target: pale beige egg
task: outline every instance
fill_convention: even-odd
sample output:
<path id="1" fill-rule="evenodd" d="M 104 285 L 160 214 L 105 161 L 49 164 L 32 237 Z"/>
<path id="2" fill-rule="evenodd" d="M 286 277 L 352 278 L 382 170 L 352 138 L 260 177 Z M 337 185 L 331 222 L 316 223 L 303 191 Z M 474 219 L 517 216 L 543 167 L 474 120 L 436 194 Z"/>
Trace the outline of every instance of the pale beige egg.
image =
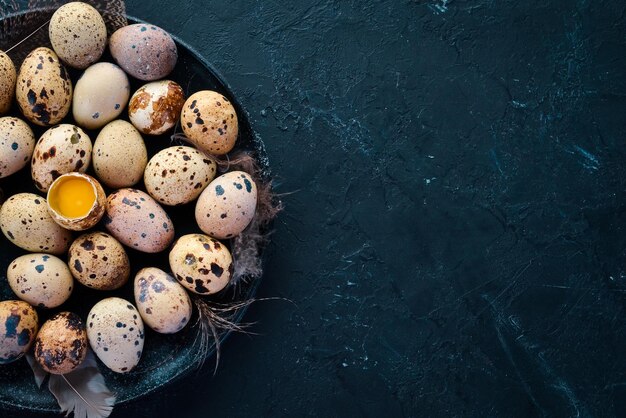
<path id="1" fill-rule="evenodd" d="M 90 5 L 82 2 L 70 2 L 58 8 L 52 16 L 49 25 L 49 38 L 53 48 L 61 60 L 71 67 L 79 69 L 83 69 L 100 59 L 105 49 L 107 41 L 107 31 L 104 20 L 98 11 Z"/>
<path id="2" fill-rule="evenodd" d="M 135 277 L 134 288 L 135 301 L 144 323 L 157 332 L 167 334 L 175 333 L 184 328 L 191 318 L 192 310 L 192 304 L 186 289 L 170 275 L 158 268 L 148 267 L 140 270 Z"/>
<path id="3" fill-rule="evenodd" d="M 0 115 L 7 113 L 11 107 L 15 93 L 15 89 L 17 77 L 15 65 L 9 56 L 4 52 L 0 50 Z"/>
<path id="4" fill-rule="evenodd" d="M 55 308 L 67 301 L 73 291 L 73 279 L 67 264 L 58 257 L 49 254 L 36 253 L 20 256 L 11 262 L 7 270 L 7 277 L 9 285 L 15 294 L 21 299 L 36 307 L 45 308 Z"/>
<path id="5" fill-rule="evenodd" d="M 72 104 L 73 117 L 78 125 L 87 129 L 98 129 L 115 119 L 120 115 L 127 105 L 130 94 L 130 87 L 128 79 L 123 70 L 113 63 L 100 62 L 87 68 L 75 86 Z"/>
<path id="6" fill-rule="evenodd" d="M 199 227 L 204 233 L 219 239 L 228 239 L 240 234 L 250 223 L 255 216 L 257 201 L 257 189 L 256 184 L 249 174 L 241 171 L 231 171 L 216 178 L 210 183 L 197 200 L 195 211 L 195 217 Z"/>
<path id="7" fill-rule="evenodd" d="M 141 135 L 133 125 L 123 120 L 115 120 L 102 128 L 93 146 L 92 163 L 97 176 L 104 184 L 115 189 L 133 186 L 141 180 L 148 160 L 146 146 Z"/>
<path id="8" fill-rule="evenodd" d="M 163 149 L 153 156 L 147 164 L 144 174 L 144 183 L 149 194 L 162 204 L 173 206 L 189 203 L 196 199 L 214 178 L 216 173 L 217 167 L 216 163 L 201 152 L 194 148 L 185 146 L 176 146 Z"/>
<path id="9" fill-rule="evenodd" d="M 93 306 L 87 317 L 87 334 L 90 345 L 97 357 L 111 370 L 118 373 L 128 373 L 137 366 L 141 357 L 144 345 L 144 325 L 140 315 L 134 305 L 123 299 L 115 297 L 111 297 L 102 300 Z"/>
<path id="10" fill-rule="evenodd" d="M 19 193 L 8 198 L 0 209 L 0 228 L 7 239 L 15 245 L 30 252 L 41 252 L 59 255 L 66 252 L 72 240 L 71 232 L 57 224 L 49 214 L 45 198 L 31 193 Z"/>

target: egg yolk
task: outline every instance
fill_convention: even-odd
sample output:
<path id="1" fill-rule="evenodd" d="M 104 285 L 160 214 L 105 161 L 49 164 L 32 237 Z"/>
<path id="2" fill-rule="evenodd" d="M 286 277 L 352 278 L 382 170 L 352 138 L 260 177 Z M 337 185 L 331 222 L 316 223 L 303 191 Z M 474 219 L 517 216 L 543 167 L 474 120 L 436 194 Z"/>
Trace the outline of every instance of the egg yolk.
<path id="1" fill-rule="evenodd" d="M 69 178 L 69 179 L 61 181 L 56 185 L 50 197 L 50 204 L 53 209 L 62 216 L 68 218 L 80 218 L 86 216 L 90 211 L 96 199 L 94 188 L 87 180 L 80 178 Z"/>

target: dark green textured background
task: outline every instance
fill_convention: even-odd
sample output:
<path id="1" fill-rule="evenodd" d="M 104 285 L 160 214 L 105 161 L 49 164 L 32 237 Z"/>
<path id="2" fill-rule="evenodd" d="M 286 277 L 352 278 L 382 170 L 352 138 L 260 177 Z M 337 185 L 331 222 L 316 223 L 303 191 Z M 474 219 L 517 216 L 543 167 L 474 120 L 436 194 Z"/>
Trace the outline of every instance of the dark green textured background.
<path id="1" fill-rule="evenodd" d="M 409 1 L 133 1 L 127 2 L 128 13 L 158 25 L 195 47 L 226 78 L 265 144 L 278 191 L 286 208 L 277 223 L 259 296 L 287 297 L 296 303 L 264 302 L 253 306 L 246 315 L 260 336 L 233 336 L 226 342 L 217 376 L 211 376 L 211 366 L 138 401 L 118 406 L 112 417 L 373 416 L 624 416 L 626 412 L 625 212 L 626 96 L 626 5 L 621 1 L 477 1 L 439 0 Z"/>

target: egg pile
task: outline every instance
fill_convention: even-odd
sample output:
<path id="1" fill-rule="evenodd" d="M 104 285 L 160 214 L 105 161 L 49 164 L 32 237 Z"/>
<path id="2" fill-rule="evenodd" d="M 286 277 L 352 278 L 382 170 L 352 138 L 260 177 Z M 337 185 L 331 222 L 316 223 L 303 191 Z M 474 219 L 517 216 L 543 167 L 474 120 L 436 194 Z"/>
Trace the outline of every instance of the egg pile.
<path id="1" fill-rule="evenodd" d="M 219 174 L 216 160 L 234 150 L 238 135 L 238 118 L 233 104 L 219 92 L 206 89 L 187 96 L 181 85 L 167 78 L 177 65 L 178 49 L 170 34 L 151 24 L 134 24 L 120 28 L 107 38 L 107 29 L 100 13 L 88 4 L 73 1 L 57 9 L 48 25 L 51 48 L 36 47 L 16 69 L 10 57 L 0 50 L 0 179 L 16 176 L 30 176 L 38 194 L 25 191 L 6 196 L 0 207 L 0 229 L 4 238 L 25 252 L 7 266 L 6 279 L 16 299 L 0 302 L 0 364 L 12 362 L 31 350 L 43 369 L 56 375 L 73 371 L 85 358 L 87 347 L 91 347 L 102 363 L 114 372 L 127 373 L 137 366 L 143 353 L 146 326 L 158 333 L 173 334 L 186 327 L 194 309 L 189 294 L 213 295 L 227 288 L 234 270 L 228 240 L 242 233 L 254 218 L 257 204 L 257 186 L 251 174 L 239 170 Z M 85 318 L 62 308 L 77 285 L 103 294 Z M 179 205 L 193 205 L 197 227 L 195 233 L 178 234 L 168 209 Z M 165 144 L 155 155 L 149 157 L 145 141 L 155 141 L 154 136 L 173 131 L 179 125 L 189 146 Z M 169 272 L 149 265 L 131 266 L 128 250 L 146 253 L 164 253 L 162 257 L 169 262 Z M 132 281 L 134 301 L 106 294 L 129 285 Z M 83 72 L 74 84 L 66 67 Z M 108 47 L 113 62 L 101 61 Z M 143 85 L 134 92 L 130 88 L 138 79 Z M 6 115 L 13 108 L 19 110 L 19 117 Z M 46 129 L 37 139 L 33 131 Z M 39 316 L 51 317 L 40 325 Z"/>

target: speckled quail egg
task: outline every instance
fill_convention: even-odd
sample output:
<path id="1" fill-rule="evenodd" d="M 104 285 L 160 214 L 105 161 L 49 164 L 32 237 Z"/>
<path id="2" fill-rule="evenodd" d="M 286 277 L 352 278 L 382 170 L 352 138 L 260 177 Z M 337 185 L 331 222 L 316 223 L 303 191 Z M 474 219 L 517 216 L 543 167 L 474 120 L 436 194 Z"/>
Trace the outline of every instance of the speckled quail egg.
<path id="1" fill-rule="evenodd" d="M 0 209 L 0 228 L 5 236 L 14 244 L 19 247 L 31 252 L 41 252 L 59 255 L 66 252 L 71 242 L 72 237 L 71 232 L 63 228 L 54 221 L 48 211 L 45 199 L 35 194 L 27 193 L 21 193 L 9 197 Z"/>
<path id="2" fill-rule="evenodd" d="M 32 131 L 28 124 L 20 119 L 13 117 L 2 117 L 0 120 L 0 179 L 15 173 L 27 165 L 32 156 L 36 140 Z"/>
<path id="3" fill-rule="evenodd" d="M 107 202 L 107 208 L 104 220 L 107 230 L 117 239 L 125 245 L 136 250 L 149 253 L 156 253 L 164 250 L 170 245 L 174 238 L 174 226 L 169 216 L 157 202 L 144 192 L 136 189 L 121 189 L 109 195 Z"/>
<path id="4" fill-rule="evenodd" d="M 128 373 L 138 364 L 142 354 L 144 343 L 144 325 L 137 309 L 129 302 L 121 298 L 111 297 L 102 300 L 93 306 L 88 315 L 87 324 L 87 335 L 92 349 L 99 359 L 111 370 L 118 373 Z"/>
<path id="5" fill-rule="evenodd" d="M 159 27 L 152 25 L 139 23 L 120 28 L 110 36 L 109 48 L 114 59 L 126 72 L 137 79 L 149 81 L 157 80 L 166 77 L 175 67 L 178 55 L 176 45 L 170 35 Z"/>
<path id="6" fill-rule="evenodd" d="M 36 337 L 38 330 L 38 315 L 34 308 L 24 301 L 7 300 L 0 302 L 0 364 L 6 364 L 14 361 L 20 358 L 28 351 Z"/>
<path id="7" fill-rule="evenodd" d="M 7 113 L 11 107 L 15 92 L 16 81 L 17 77 L 15 65 L 9 56 L 4 52 L 0 50 L 0 115 Z"/>
<path id="8" fill-rule="evenodd" d="M 195 218 L 201 230 L 210 236 L 220 239 L 230 238 L 239 234 L 247 227 L 254 217 L 257 203 L 257 187 L 250 175 L 241 171 L 233 171 L 224 174 L 214 179 L 203 192 L 198 199 L 195 210 Z"/>
<path id="9" fill-rule="evenodd" d="M 48 48 L 41 47 L 32 51 L 23 61 L 17 77 L 16 90 L 16 101 L 22 113 L 28 121 L 41 126 L 49 126 L 57 124 L 66 116 L 70 109 L 72 99 L 73 87 L 66 68 L 60 63 L 56 54 Z"/>
<path id="10" fill-rule="evenodd" d="M 71 172 L 86 172 L 91 162 L 92 146 L 90 138 L 81 128 L 70 124 L 61 124 L 48 129 L 40 138 L 35 146 L 31 164 L 31 174 L 36 187 L 40 190 L 46 192 L 54 180 L 63 174 Z"/>
<path id="11" fill-rule="evenodd" d="M 113 63 L 101 62 L 93 65 L 86 69 L 76 84 L 74 91 L 72 106 L 73 117 L 78 125 L 88 129 L 98 129 L 119 116 L 127 105 L 130 94 L 130 87 L 128 79 L 123 70 Z"/>
<path id="12" fill-rule="evenodd" d="M 141 270 L 136 274 L 134 285 L 134 294 L 137 307 L 145 324 L 157 332 L 167 334 L 175 333 L 183 329 L 189 321 L 192 311 L 191 301 L 185 289 L 172 276 L 157 268 L 149 267 Z"/>
<path id="13" fill-rule="evenodd" d="M 213 179 L 217 169 L 216 163 L 197 149 L 185 146 L 177 146 L 164 149 L 155 154 L 147 164 L 144 174 L 144 181 L 147 192 L 159 202 L 166 205 L 178 205 L 188 203 L 196 199 Z"/>
<path id="14" fill-rule="evenodd" d="M 35 341 L 34 352 L 35 358 L 41 367 L 47 372 L 54 374 L 65 374 L 74 370 L 82 363 L 86 356 L 88 347 L 87 335 L 85 325 L 83 321 L 77 314 L 69 312 L 60 312 L 45 322 L 42 326 Z"/>
<path id="15" fill-rule="evenodd" d="M 99 290 L 111 290 L 119 288 L 126 283 L 130 275 L 130 264 L 129 259 L 122 245 L 111 235 L 101 232 L 93 232 L 81 236 L 72 243 L 68 255 L 68 262 L 72 275 L 82 284 L 88 287 Z"/>
<path id="16" fill-rule="evenodd" d="M 145 134 L 154 135 L 160 135 L 173 127 L 179 120 L 182 107 L 185 101 L 184 93 L 180 85 L 173 81 L 166 80 L 149 83 L 139 88 L 132 96 L 129 103 L 129 118 L 132 124 L 140 131 Z"/>
<path id="17" fill-rule="evenodd" d="M 189 97 L 183 106 L 181 117 L 181 125 L 185 134 L 192 144 L 201 150 L 210 154 L 219 155 L 226 154 L 234 148 L 238 133 L 238 121 L 236 112 L 230 101 L 220 93 L 208 90 L 204 90 L 195 93 Z"/>
<path id="18" fill-rule="evenodd" d="M 11 262 L 7 270 L 7 277 L 9 285 L 13 291 L 18 297 L 34 306 L 42 308 L 51 308 L 58 307 L 70 297 L 73 289 L 73 279 L 67 264 L 59 258 L 52 255 L 37 253 L 20 256 Z"/>
<path id="19" fill-rule="evenodd" d="M 133 186 L 141 180 L 148 160 L 146 146 L 141 135 L 131 123 L 121 120 L 116 120 L 106 125 L 100 132 L 93 146 L 92 163 L 97 176 L 103 183 L 112 188 L 121 188 Z"/>
<path id="20" fill-rule="evenodd" d="M 71 2 L 62 6 L 55 11 L 49 23 L 49 37 L 53 48 L 63 62 L 74 68 L 83 69 L 95 62 L 102 56 L 107 43 L 107 30 L 103 18 L 95 8 L 83 2 Z"/>
<path id="21" fill-rule="evenodd" d="M 176 241 L 169 255 L 169 261 L 170 267 L 176 278 L 182 285 L 194 293 L 206 295 L 217 293 L 227 285 L 231 276 L 233 267 L 231 254 L 226 246 L 213 238 L 200 234 L 189 234 L 181 237 Z"/>

